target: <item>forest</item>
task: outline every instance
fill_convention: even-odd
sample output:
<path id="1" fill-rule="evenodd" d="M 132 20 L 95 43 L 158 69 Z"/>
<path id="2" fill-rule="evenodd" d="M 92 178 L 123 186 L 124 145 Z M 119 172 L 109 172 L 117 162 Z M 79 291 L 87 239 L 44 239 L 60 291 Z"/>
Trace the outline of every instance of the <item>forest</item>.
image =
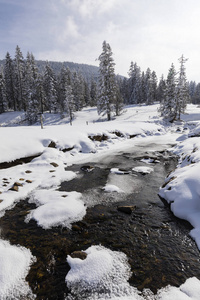
<path id="1" fill-rule="evenodd" d="M 108 121 L 112 115 L 120 115 L 124 105 L 135 104 L 144 104 L 149 105 L 160 101 L 160 114 L 171 122 L 180 117 L 180 113 L 184 111 L 187 103 L 192 103 L 196 104 L 200 103 L 200 83 L 186 80 L 185 64 L 186 60 L 183 56 L 179 59 L 180 63 L 180 69 L 177 73 L 172 63 L 166 80 L 163 75 L 158 79 L 155 71 L 150 71 L 150 68 L 143 72 L 136 62 L 131 62 L 126 77 L 115 75 L 115 63 L 112 56 L 112 51 L 110 45 L 104 40 L 102 47 L 102 52 L 99 58 L 99 67 L 79 65 L 74 63 L 41 61 L 35 60 L 34 55 L 28 52 L 25 59 L 19 46 L 16 46 L 15 55 L 13 59 L 8 51 L 1 64 L 0 79 L 0 113 L 8 111 L 25 111 L 27 120 L 30 125 L 37 121 L 39 115 L 46 111 L 60 113 L 61 117 L 69 116 L 71 122 L 73 118 L 73 113 L 87 106 L 97 106 L 99 113 L 107 114 Z"/>

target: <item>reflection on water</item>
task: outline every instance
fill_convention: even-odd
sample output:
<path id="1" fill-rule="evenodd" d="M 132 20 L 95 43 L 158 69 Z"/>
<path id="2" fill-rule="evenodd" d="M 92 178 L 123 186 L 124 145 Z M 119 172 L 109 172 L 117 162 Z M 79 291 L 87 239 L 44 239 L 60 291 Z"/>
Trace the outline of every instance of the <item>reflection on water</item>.
<path id="1" fill-rule="evenodd" d="M 37 257 L 37 261 L 32 267 L 27 279 L 33 291 L 37 295 L 37 299 L 64 299 L 68 292 L 65 282 L 65 277 L 69 269 L 66 260 L 67 255 L 76 250 L 84 250 L 93 245 L 102 245 L 112 250 L 124 252 L 128 257 L 132 273 L 130 284 L 141 290 L 149 287 L 155 294 L 156 290 L 169 284 L 179 286 L 189 277 L 195 276 L 200 279 L 199 252 L 194 242 L 188 235 L 190 225 L 174 217 L 167 206 L 157 195 L 158 189 L 162 184 L 167 173 L 175 167 L 176 161 L 166 155 L 157 154 L 160 163 L 151 164 L 155 172 L 145 175 L 137 174 L 136 178 L 131 171 L 133 167 L 146 165 L 134 154 L 127 153 L 116 156 L 107 164 L 100 162 L 93 163 L 95 169 L 88 173 L 80 171 L 80 165 L 73 166 L 68 168 L 80 174 L 76 179 L 61 184 L 60 190 L 70 191 L 75 190 L 83 193 L 83 197 L 88 205 L 87 214 L 83 220 L 73 225 L 71 230 L 59 227 L 47 231 L 37 226 L 33 219 L 27 224 L 24 220 L 30 209 L 34 208 L 35 204 L 29 204 L 28 199 L 20 202 L 11 210 L 6 212 L 5 216 L 1 218 L 1 234 L 3 238 L 10 240 L 12 244 L 19 244 L 30 249 L 33 255 Z M 102 188 L 109 182 L 124 188 L 124 193 L 105 193 Z M 128 215 L 117 210 L 118 205 L 133 205 L 137 206 L 132 214 Z M 131 174 L 111 176 L 110 169 L 116 167 L 129 169 Z"/>

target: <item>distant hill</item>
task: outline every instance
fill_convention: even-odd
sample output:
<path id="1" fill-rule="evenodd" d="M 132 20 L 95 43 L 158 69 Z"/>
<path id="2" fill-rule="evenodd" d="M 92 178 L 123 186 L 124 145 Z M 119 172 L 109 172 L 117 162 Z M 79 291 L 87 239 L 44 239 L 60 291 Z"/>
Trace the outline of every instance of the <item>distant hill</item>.
<path id="1" fill-rule="evenodd" d="M 96 66 L 89 65 L 70 62 L 61 62 L 49 61 L 49 64 L 56 74 L 58 74 L 63 64 L 66 68 L 69 67 L 69 68 L 72 72 L 77 71 L 75 72 L 80 72 L 87 81 L 90 81 L 92 77 L 93 78 L 96 80 L 98 76 L 98 67 Z M 36 62 L 39 72 L 41 73 L 43 72 L 46 61 L 38 60 L 36 60 Z M 5 58 L 4 60 L 0 60 L 0 66 L 4 65 L 5 61 Z"/>

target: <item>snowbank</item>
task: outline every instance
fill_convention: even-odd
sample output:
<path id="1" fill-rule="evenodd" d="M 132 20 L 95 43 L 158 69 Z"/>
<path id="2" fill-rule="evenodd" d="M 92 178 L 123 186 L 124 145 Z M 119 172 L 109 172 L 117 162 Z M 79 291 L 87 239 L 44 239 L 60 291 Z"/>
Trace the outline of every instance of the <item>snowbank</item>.
<path id="1" fill-rule="evenodd" d="M 3 213 L 6 209 L 11 208 L 13 204 L 22 199 L 26 198 L 31 192 L 37 188 L 46 188 L 57 187 L 63 180 L 67 181 L 73 179 L 77 175 L 73 172 L 69 171 L 65 171 L 65 157 L 64 153 L 52 148 L 46 148 L 42 155 L 36 158 L 30 163 L 17 166 L 8 169 L 4 169 L 0 170 L 0 212 Z M 13 191 L 13 186 L 18 184 L 18 191 Z"/>
<path id="2" fill-rule="evenodd" d="M 46 147 L 53 141 L 56 145 L 57 149 L 73 149 L 72 153 L 80 152 L 85 153 L 91 153 L 96 151 L 102 146 L 100 142 L 92 142 L 89 136 L 102 135 L 108 137 L 108 143 L 110 139 L 114 141 L 130 138 L 130 136 L 141 135 L 143 136 L 155 134 L 160 134 L 164 133 L 163 127 L 158 124 L 155 124 L 155 116 L 158 120 L 156 106 L 152 105 L 148 110 L 144 107 L 138 107 L 132 106 L 123 114 L 115 120 L 109 121 L 99 122 L 99 117 L 95 108 L 86 108 L 80 112 L 76 112 L 76 118 L 71 126 L 67 123 L 63 124 L 67 120 L 63 120 L 60 124 L 53 114 L 47 117 L 48 121 L 44 122 L 44 129 L 42 129 L 38 126 L 0 127 L 0 139 L 1 143 L 0 152 L 0 163 L 11 161 L 24 157 L 36 155 L 43 152 Z M 0 124 L 6 126 L 5 121 L 7 116 L 9 126 L 12 124 L 9 115 L 14 113 L 6 113 L 4 114 L 0 114 Z M 135 112 L 139 110 L 138 114 Z"/>
<path id="3" fill-rule="evenodd" d="M 200 179 L 199 175 L 200 165 L 200 141 L 199 137 L 192 137 L 180 142 L 172 151 L 180 157 L 178 166 L 166 179 L 164 184 L 159 193 L 160 196 L 167 200 L 167 202 L 171 204 L 171 209 L 174 214 L 178 217 L 189 221 L 194 228 L 190 233 L 195 240 L 199 249 L 200 249 Z M 194 132 L 192 128 L 189 135 Z M 194 131 L 197 132 L 199 125 Z"/>
<path id="4" fill-rule="evenodd" d="M 30 268 L 30 265 L 34 262 L 34 258 L 31 254 L 30 250 L 23 247 L 17 246 L 12 246 L 6 241 L 0 239 L 0 300 L 13 299 L 22 299 L 19 297 L 23 297 L 27 299 L 35 299 L 35 298 L 30 289 L 28 284 L 25 280 L 26 277 Z"/>

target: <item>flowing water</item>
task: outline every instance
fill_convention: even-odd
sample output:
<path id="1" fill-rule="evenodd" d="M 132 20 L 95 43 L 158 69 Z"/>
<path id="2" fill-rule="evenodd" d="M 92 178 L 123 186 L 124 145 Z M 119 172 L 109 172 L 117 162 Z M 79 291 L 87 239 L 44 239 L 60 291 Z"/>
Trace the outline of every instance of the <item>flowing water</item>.
<path id="1" fill-rule="evenodd" d="M 199 265 L 200 255 L 195 243 L 189 236 L 191 227 L 188 223 L 174 217 L 165 201 L 159 198 L 157 194 L 168 172 L 175 168 L 177 160 L 167 152 L 156 149 L 155 145 L 149 145 L 149 149 L 155 150 L 146 152 L 138 148 L 133 151 L 119 153 L 113 156 L 87 163 L 95 168 L 90 172 L 81 171 L 81 165 L 74 165 L 66 169 L 77 172 L 77 177 L 71 181 L 62 183 L 59 189 L 61 191 L 77 191 L 83 193 L 83 198 L 88 207 L 86 216 L 83 220 L 74 224 L 71 230 L 61 227 L 45 230 L 37 226 L 36 222 L 32 220 L 28 223 L 23 222 L 25 217 L 30 209 L 34 208 L 35 204 L 30 204 L 27 199 L 18 203 L 12 210 L 8 211 L 1 219 L 1 236 L 14 244 L 19 244 L 30 249 L 33 255 L 37 256 L 37 261 L 30 270 L 27 280 L 38 299 L 64 299 L 68 292 L 65 282 L 65 277 L 69 269 L 66 259 L 67 255 L 76 250 L 84 250 L 93 245 L 102 245 L 112 250 L 124 252 L 128 258 L 132 273 L 130 284 L 141 290 L 148 288 L 155 292 L 160 288 L 170 284 L 178 287 L 188 278 L 194 276 L 200 279 L 200 270 Z M 148 166 L 154 169 L 152 173 L 144 175 L 131 170 L 137 166 Z M 114 192 L 110 193 L 104 191 L 103 188 L 107 183 L 118 186 L 124 192 L 118 193 Z M 131 215 L 118 211 L 118 206 L 136 206 Z M 109 172 L 113 168 L 119 168 L 125 171 L 123 175 L 116 174 Z M 140 161 L 144 157 L 154 159 L 154 163 L 148 165 Z"/>

